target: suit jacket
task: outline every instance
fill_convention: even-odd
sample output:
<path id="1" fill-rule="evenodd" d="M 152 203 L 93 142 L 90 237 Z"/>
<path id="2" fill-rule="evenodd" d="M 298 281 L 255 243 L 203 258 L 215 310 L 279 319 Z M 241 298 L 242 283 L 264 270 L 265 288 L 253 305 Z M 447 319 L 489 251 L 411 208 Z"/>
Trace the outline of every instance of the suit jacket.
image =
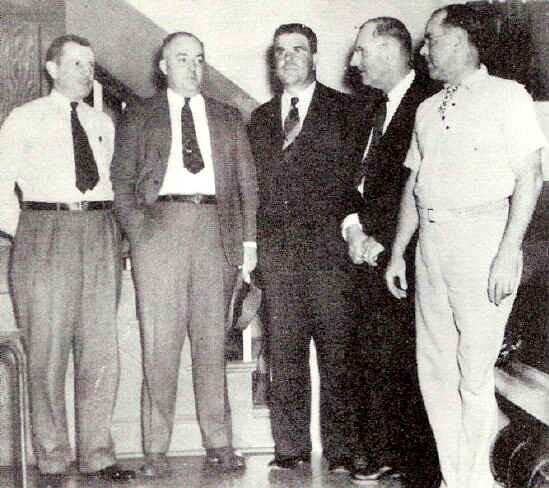
<path id="1" fill-rule="evenodd" d="M 438 90 L 437 86 L 429 80 L 416 71 L 416 77 L 404 96 L 381 139 L 366 170 L 362 203 L 359 213 L 359 217 L 365 233 L 374 237 L 386 248 L 385 256 L 388 256 L 391 245 L 395 235 L 401 198 L 406 181 L 409 175 L 409 170 L 403 164 L 405 160 L 411 139 L 414 125 L 416 110 L 420 103 Z M 373 116 L 381 100 L 375 98 L 370 101 L 366 110 Z M 369 131 L 362 131 L 362 137 L 366 136 L 363 141 L 361 152 L 364 151 Z M 414 246 L 410 244 L 409 248 L 413 254 Z"/>
<path id="2" fill-rule="evenodd" d="M 283 151 L 283 133 L 281 115 L 281 95 L 277 95 L 252 113 L 249 129 L 250 141 L 258 170 L 259 206 L 257 216 L 259 269 L 263 271 L 276 270 L 298 272 L 310 269 L 325 269 L 340 265 L 348 264 L 346 245 L 340 236 L 340 224 L 345 215 L 355 210 L 352 187 L 353 165 L 352 152 L 347 144 L 348 133 L 353 128 L 346 124 L 352 100 L 349 96 L 317 83 L 308 111 L 302 123 L 301 131 L 292 144 Z"/>
<path id="3" fill-rule="evenodd" d="M 111 176 L 115 197 L 115 209 L 121 225 L 131 242 L 140 231 L 146 209 L 156 201 L 166 172 L 171 145 L 171 128 L 166 90 L 162 91 L 142 104 L 129 110 L 117 131 L 117 141 L 111 169 Z M 226 257 L 230 264 L 237 265 L 242 262 L 243 241 L 256 241 L 257 186 L 255 169 L 244 125 L 237 110 L 204 96 L 211 142 L 218 213 L 222 240 Z"/>

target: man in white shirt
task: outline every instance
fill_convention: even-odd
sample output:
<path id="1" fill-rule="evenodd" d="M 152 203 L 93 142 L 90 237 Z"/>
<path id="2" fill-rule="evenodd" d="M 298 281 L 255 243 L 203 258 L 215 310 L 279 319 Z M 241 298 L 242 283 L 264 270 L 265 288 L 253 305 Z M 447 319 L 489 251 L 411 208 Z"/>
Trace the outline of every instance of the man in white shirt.
<path id="1" fill-rule="evenodd" d="M 46 55 L 46 69 L 53 82 L 51 94 L 14 109 L 0 130 L 0 230 L 14 237 L 11 274 L 15 308 L 18 324 L 25 334 L 29 367 L 30 401 L 34 447 L 43 483 L 52 487 L 62 483 L 73 458 L 69 440 L 65 401 L 65 376 L 70 351 L 74 352 L 76 426 L 79 470 L 83 473 L 98 475 L 109 480 L 128 480 L 134 472 L 120 470 L 116 463 L 110 430 L 119 377 L 116 314 L 120 285 L 119 233 L 111 210 L 113 195 L 108 172 L 114 146 L 114 125 L 108 116 L 89 107 L 83 100 L 91 92 L 94 72 L 94 54 L 88 41 L 78 36 L 66 35 L 53 41 Z M 21 202 L 13 191 L 16 183 L 20 191 Z"/>
<path id="2" fill-rule="evenodd" d="M 167 89 L 129 111 L 120 128 L 112 170 L 116 209 L 120 222 L 130 241 L 132 266 L 142 338 L 144 371 L 142 402 L 143 443 L 146 460 L 141 472 L 149 478 L 169 474 L 168 451 L 173 428 L 181 348 L 187 332 L 190 337 L 194 388 L 198 418 L 207 455 L 207 464 L 229 470 L 244 468 L 244 460 L 232 451 L 230 411 L 226 391 L 224 341 L 225 337 L 225 318 L 239 265 L 246 280 L 256 264 L 255 219 L 257 200 L 255 170 L 244 125 L 236 109 L 205 97 L 200 93 L 205 61 L 204 49 L 201 41 L 191 33 L 177 32 L 166 37 L 161 47 L 159 67 L 167 83 Z"/>
<path id="3" fill-rule="evenodd" d="M 433 12 L 425 31 L 425 43 L 422 49 L 432 78 L 445 82 L 445 88 L 421 104 L 417 112 L 412 141 L 405 163 L 411 172 L 403 193 L 397 230 L 386 275 L 388 287 L 395 297 L 403 299 L 407 293 L 406 264 L 403 257 L 408 242 L 419 226 L 419 238 L 416 256 L 416 322 L 418 375 L 429 419 L 434 432 L 443 479 L 442 488 L 490 488 L 496 485 L 490 469 L 489 452 L 497 430 L 497 407 L 494 390 L 494 367 L 502 343 L 505 326 L 515 298 L 522 267 L 522 242 L 542 186 L 540 151 L 546 142 L 537 121 L 531 97 L 519 83 L 489 75 L 480 61 L 484 51 L 484 26 L 473 9 L 464 5 L 450 5 Z"/>
<path id="4" fill-rule="evenodd" d="M 359 30 L 350 64 L 360 72 L 363 84 L 378 91 L 381 96 L 371 95 L 363 111 L 369 119 L 357 156 L 361 162 L 355 180 L 362 202 L 359 212 L 346 217 L 342 227 L 344 237 L 348 243 L 350 257 L 355 264 L 369 263 L 360 267 L 358 275 L 361 305 L 360 324 L 357 329 L 356 352 L 353 364 L 353 397 L 355 405 L 354 428 L 356 445 L 352 479 L 354 484 L 366 484 L 398 472 L 406 473 L 411 485 L 428 487 L 437 474 L 436 450 L 419 391 L 415 362 L 414 317 L 413 296 L 399 302 L 386 289 L 384 274 L 391 242 L 395 232 L 399 202 L 409 171 L 403 164 L 410 140 L 417 106 L 435 91 L 433 84 L 425 77 L 411 68 L 411 37 L 403 22 L 390 17 L 368 19 Z M 414 252 L 411 248 L 406 260 L 412 268 Z M 361 122 L 357 121 L 353 125 L 360 128 Z"/>

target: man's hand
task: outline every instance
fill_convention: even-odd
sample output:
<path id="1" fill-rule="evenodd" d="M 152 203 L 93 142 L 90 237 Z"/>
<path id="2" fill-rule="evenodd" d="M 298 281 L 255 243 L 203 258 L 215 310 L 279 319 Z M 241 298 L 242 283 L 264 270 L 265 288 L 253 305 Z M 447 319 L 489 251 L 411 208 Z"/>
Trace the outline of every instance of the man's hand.
<path id="1" fill-rule="evenodd" d="M 393 255 L 390 260 L 386 269 L 385 276 L 386 283 L 389 290 L 393 296 L 398 299 L 406 298 L 407 294 L 406 268 L 406 264 L 403 256 L 395 256 Z"/>
<path id="2" fill-rule="evenodd" d="M 492 261 L 488 282 L 488 295 L 489 301 L 497 306 L 505 299 L 514 293 L 518 285 L 517 281 L 519 278 L 519 269 L 521 261 L 521 253 L 519 249 L 500 249 Z"/>
<path id="3" fill-rule="evenodd" d="M 376 267 L 378 263 L 377 262 L 379 255 L 385 250 L 384 246 L 377 241 L 374 237 L 370 236 L 367 239 L 365 251 L 363 255 L 364 261 L 371 266 Z"/>
<path id="4" fill-rule="evenodd" d="M 243 251 L 243 263 L 241 269 L 242 276 L 244 281 L 249 284 L 250 282 L 250 274 L 255 268 L 257 264 L 257 248 L 250 246 L 244 246 Z"/>
<path id="5" fill-rule="evenodd" d="M 368 237 L 363 231 L 360 225 L 353 224 L 346 228 L 346 240 L 348 244 L 348 252 L 351 259 L 354 264 L 360 264 L 364 263 L 365 259 L 366 246 Z"/>

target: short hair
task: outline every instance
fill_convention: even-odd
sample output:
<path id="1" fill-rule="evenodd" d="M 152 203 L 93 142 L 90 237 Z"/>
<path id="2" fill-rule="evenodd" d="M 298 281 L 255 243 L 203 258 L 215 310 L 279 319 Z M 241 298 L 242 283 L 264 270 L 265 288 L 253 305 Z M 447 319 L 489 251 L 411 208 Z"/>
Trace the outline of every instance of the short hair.
<path id="1" fill-rule="evenodd" d="M 91 48 L 91 44 L 86 38 L 73 34 L 66 34 L 58 37 L 53 40 L 48 49 L 46 55 L 46 62 L 53 61 L 57 62 L 61 56 L 64 48 L 65 44 L 72 42 L 82 46 Z"/>
<path id="2" fill-rule="evenodd" d="M 275 31 L 273 38 L 275 41 L 280 35 L 287 34 L 303 34 L 307 39 L 313 55 L 317 52 L 317 37 L 314 31 L 309 27 L 303 24 L 299 23 L 292 23 L 288 24 L 283 24 L 278 27 Z"/>
<path id="3" fill-rule="evenodd" d="M 404 23 L 397 19 L 392 17 L 377 17 L 366 21 L 360 28 L 361 29 L 368 24 L 375 24 L 375 29 L 373 33 L 374 36 L 383 36 L 390 37 L 396 40 L 400 45 L 405 54 L 410 58 L 412 51 L 412 39 L 410 34 Z"/>
<path id="4" fill-rule="evenodd" d="M 189 32 L 181 31 L 176 31 L 166 36 L 163 40 L 159 50 L 159 61 L 163 58 L 164 52 L 167 46 L 175 39 L 181 37 L 191 38 L 196 40 L 200 45 L 204 52 L 204 45 L 202 41 L 195 35 Z"/>
<path id="5" fill-rule="evenodd" d="M 474 46 L 480 54 L 483 54 L 487 47 L 487 32 L 486 27 L 483 21 L 482 14 L 469 6 L 464 4 L 451 4 L 436 10 L 431 16 L 445 11 L 446 16 L 440 25 L 447 27 L 455 27 L 460 28 L 467 32 L 470 44 Z"/>

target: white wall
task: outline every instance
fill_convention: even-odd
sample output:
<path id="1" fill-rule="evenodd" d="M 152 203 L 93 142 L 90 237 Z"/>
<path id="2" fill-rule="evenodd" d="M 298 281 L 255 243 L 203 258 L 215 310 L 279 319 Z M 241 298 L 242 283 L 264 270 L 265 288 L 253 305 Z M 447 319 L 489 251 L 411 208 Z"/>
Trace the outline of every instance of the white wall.
<path id="1" fill-rule="evenodd" d="M 368 18 L 381 15 L 395 16 L 406 24 L 415 40 L 420 38 L 429 15 L 434 9 L 449 2 L 437 0 L 305 0 L 298 2 L 291 0 L 127 0 L 125 1 L 168 32 L 179 30 L 190 31 L 202 39 L 205 45 L 207 62 L 259 101 L 264 102 L 271 97 L 266 58 L 267 51 L 272 41 L 272 35 L 277 26 L 283 23 L 300 22 L 307 24 L 316 32 L 319 40 L 319 54 L 318 79 L 331 86 L 341 89 L 347 57 L 353 44 L 357 29 Z"/>

